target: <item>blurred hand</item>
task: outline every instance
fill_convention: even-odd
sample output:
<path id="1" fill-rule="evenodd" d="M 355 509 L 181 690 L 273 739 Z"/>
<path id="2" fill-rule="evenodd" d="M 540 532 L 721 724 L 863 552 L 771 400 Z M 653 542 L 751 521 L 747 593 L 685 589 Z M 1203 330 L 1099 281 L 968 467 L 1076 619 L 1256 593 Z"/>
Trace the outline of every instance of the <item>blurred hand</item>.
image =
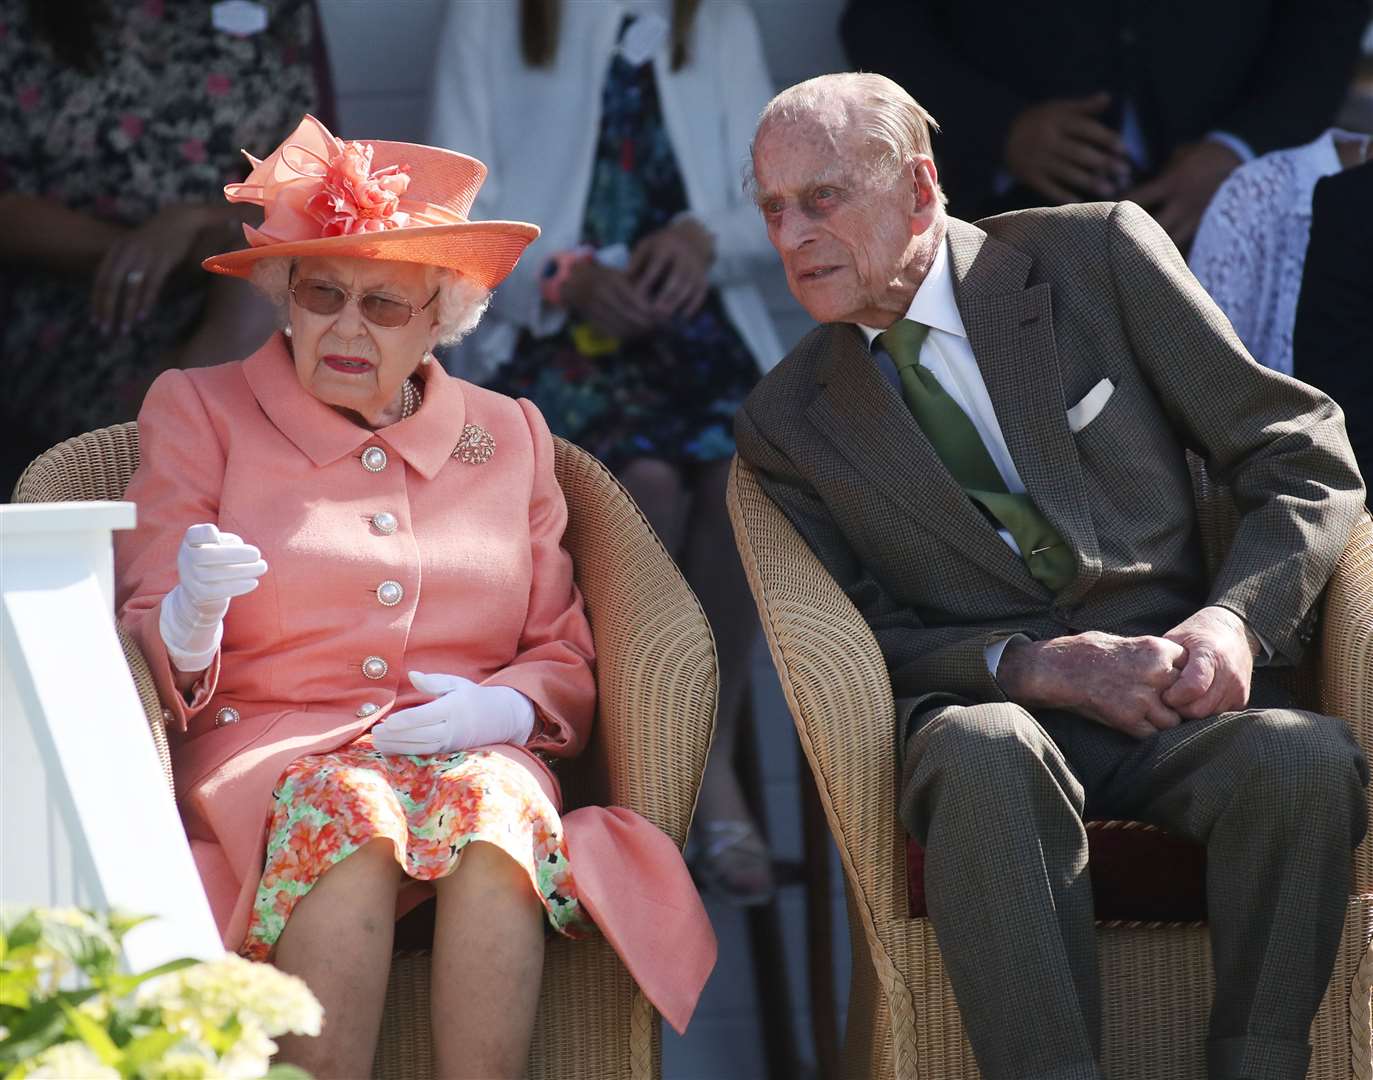
<path id="1" fill-rule="evenodd" d="M 109 247 L 96 271 L 91 296 L 92 320 L 107 333 L 117 329 L 121 333 L 127 333 L 135 321 L 146 317 L 160 296 L 168 276 L 187 262 L 200 232 L 215 220 L 209 208 L 196 204 L 177 204 L 163 209 L 141 225 L 122 236 Z"/>
<path id="2" fill-rule="evenodd" d="M 654 328 L 660 320 L 649 301 L 642 295 L 626 272 L 601 265 L 592 258 L 575 264 L 562 288 L 562 298 L 566 304 L 603 334 L 622 339 L 629 339 L 643 335 Z"/>
<path id="3" fill-rule="evenodd" d="M 1149 211 L 1181 250 L 1185 251 L 1194 236 L 1204 211 L 1221 183 L 1242 162 L 1234 151 L 1219 142 L 1204 139 L 1179 148 L 1161 173 L 1153 179 L 1125 193 L 1122 197 L 1136 202 Z"/>
<path id="4" fill-rule="evenodd" d="M 714 259 L 714 238 L 698 221 L 685 217 L 641 239 L 632 253 L 627 272 L 642 296 L 649 301 L 656 316 L 663 320 L 679 314 L 693 316 L 705 301 L 709 289 L 708 274 Z"/>
<path id="5" fill-rule="evenodd" d="M 1220 713 L 1245 708 L 1249 699 L 1254 653 L 1249 643 L 1244 621 L 1226 608 L 1213 606 L 1204 608 L 1165 634 L 1164 638 L 1186 649 L 1187 661 L 1176 683 L 1162 694 L 1164 703 L 1186 719 L 1199 719 Z"/>
<path id="6" fill-rule="evenodd" d="M 1088 198 L 1114 198 L 1129 182 L 1132 167 L 1120 135 L 1096 118 L 1110 105 L 1110 96 L 1105 91 L 1081 99 L 1054 99 L 1024 109 L 1013 121 L 1006 141 L 1005 165 L 1017 180 L 1057 203 L 1072 203 Z"/>
<path id="7" fill-rule="evenodd" d="M 1091 632 L 1044 641 L 1013 641 L 1005 648 L 996 678 L 1010 699 L 1029 708 L 1065 709 L 1140 739 L 1179 724 L 1179 713 L 1165 703 L 1164 695 L 1178 680 L 1187 656 L 1185 648 L 1172 640 L 1152 636 L 1122 637 L 1099 632 Z"/>

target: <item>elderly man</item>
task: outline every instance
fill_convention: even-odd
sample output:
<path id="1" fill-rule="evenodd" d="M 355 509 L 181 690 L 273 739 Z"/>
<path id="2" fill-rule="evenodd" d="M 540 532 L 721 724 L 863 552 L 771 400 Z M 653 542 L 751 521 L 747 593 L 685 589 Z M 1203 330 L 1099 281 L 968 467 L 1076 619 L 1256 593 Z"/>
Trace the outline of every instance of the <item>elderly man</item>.
<path id="1" fill-rule="evenodd" d="M 1160 228 L 1131 202 L 1026 210 L 970 224 L 947 216 L 929 146 L 930 116 L 896 84 L 878 75 L 826 75 L 783 91 L 764 111 L 752 150 L 756 197 L 796 297 L 819 323 L 749 397 L 736 422 L 739 451 L 873 628 L 893 679 L 902 747 L 901 820 L 926 849 L 926 899 L 977 1059 L 986 1078 L 1099 1079 L 1100 1011 L 1084 817 L 1139 818 L 1206 845 L 1216 992 L 1209 1047 L 1211 1077 L 1297 1080 L 1308 1069 L 1307 1031 L 1334 964 L 1355 846 L 1364 833 L 1366 763 L 1340 720 L 1290 708 L 1262 667 L 1296 661 L 1310 636 L 1310 613 L 1364 501 L 1338 407 L 1314 389 L 1255 365 Z M 1229 557 L 1207 582 L 1184 450 L 1195 449 L 1235 492 L 1242 519 Z M 985 918 L 987 896 L 1007 897 L 1001 917 Z"/>

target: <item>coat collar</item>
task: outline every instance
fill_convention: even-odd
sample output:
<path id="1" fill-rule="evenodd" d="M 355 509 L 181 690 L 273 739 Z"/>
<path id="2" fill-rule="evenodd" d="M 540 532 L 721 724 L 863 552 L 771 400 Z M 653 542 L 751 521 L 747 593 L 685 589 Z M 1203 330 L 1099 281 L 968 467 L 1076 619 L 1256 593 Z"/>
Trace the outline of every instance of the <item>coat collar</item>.
<path id="1" fill-rule="evenodd" d="M 947 236 L 950 269 L 959 312 L 1010 453 L 1031 497 L 1075 553 L 1079 573 L 1058 599 L 1065 604 L 1084 593 L 1101 574 L 1100 550 L 1087 503 L 1076 449 L 1067 422 L 1063 388 L 1053 334 L 1049 284 L 1026 285 L 1034 261 L 1028 255 L 993 238 L 975 226 L 950 217 Z M 949 475 L 900 396 L 872 364 L 864 335 L 857 326 L 835 325 L 833 347 L 817 369 L 817 381 L 825 386 L 807 410 L 812 421 L 852 463 L 940 535 L 956 536 L 966 554 L 1009 583 L 1039 597 L 1046 592 Z"/>
<path id="2" fill-rule="evenodd" d="M 318 467 L 322 467 L 377 441 L 398 452 L 407 463 L 427 479 L 433 479 L 452 454 L 464 427 L 465 399 L 460 381 L 448 376 L 437 362 L 419 368 L 424 384 L 422 405 L 411 417 L 375 431 L 354 423 L 309 393 L 299 382 L 284 337 L 277 333 L 243 364 L 243 370 L 250 389 L 269 420 Z"/>

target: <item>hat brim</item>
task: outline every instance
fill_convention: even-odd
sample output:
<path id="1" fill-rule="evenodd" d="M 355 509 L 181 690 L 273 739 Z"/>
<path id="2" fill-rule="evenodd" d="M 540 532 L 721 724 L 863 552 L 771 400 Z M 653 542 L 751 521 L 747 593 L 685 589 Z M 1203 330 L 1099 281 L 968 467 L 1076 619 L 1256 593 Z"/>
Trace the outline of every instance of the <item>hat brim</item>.
<path id="1" fill-rule="evenodd" d="M 526 247 L 541 234 L 539 228 L 531 223 L 507 221 L 481 221 L 440 225 L 421 226 L 262 245 L 211 256 L 201 263 L 210 272 L 248 278 L 255 263 L 265 258 L 354 257 L 437 266 L 454 270 L 492 290 L 512 271 Z"/>

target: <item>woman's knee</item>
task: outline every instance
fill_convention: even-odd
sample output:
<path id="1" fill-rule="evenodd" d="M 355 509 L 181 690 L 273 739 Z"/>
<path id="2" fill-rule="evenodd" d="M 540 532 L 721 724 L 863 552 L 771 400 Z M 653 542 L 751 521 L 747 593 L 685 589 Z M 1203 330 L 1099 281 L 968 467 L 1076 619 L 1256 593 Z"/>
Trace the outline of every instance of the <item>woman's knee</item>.
<path id="1" fill-rule="evenodd" d="M 501 847 L 485 841 L 472 841 L 463 848 L 458 866 L 454 873 L 433 883 L 440 893 L 460 883 L 463 891 L 497 895 L 510 901 L 540 906 L 531 884 L 528 872 Z"/>

